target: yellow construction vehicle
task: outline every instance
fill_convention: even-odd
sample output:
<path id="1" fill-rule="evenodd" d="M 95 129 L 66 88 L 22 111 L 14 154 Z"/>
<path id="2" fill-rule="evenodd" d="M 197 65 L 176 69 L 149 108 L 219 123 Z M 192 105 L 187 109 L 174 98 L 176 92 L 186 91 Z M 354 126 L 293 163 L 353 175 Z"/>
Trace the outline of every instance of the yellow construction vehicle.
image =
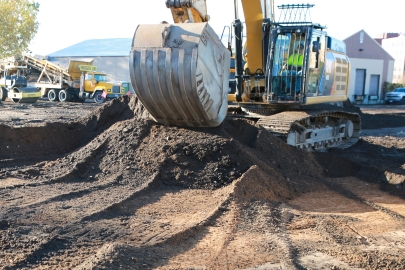
<path id="1" fill-rule="evenodd" d="M 40 71 L 37 81 L 31 84 L 40 90 L 42 97 L 47 97 L 51 101 L 60 101 L 64 102 L 77 101 L 81 102 L 87 99 L 94 99 L 94 102 L 101 103 L 106 100 L 118 97 L 126 94 L 129 90 L 129 83 L 123 82 L 108 82 L 106 73 L 97 71 L 97 67 L 93 65 L 93 61 L 88 61 L 70 60 L 69 65 L 67 69 L 61 67 L 47 60 L 40 60 L 26 55 L 21 58 L 30 68 Z"/>
<path id="2" fill-rule="evenodd" d="M 34 87 L 28 87 L 28 81 L 25 75 L 28 66 L 19 65 L 14 61 L 14 57 L 11 58 L 3 59 L 0 62 L 0 101 L 5 101 L 7 97 L 16 103 L 35 103 L 41 96 L 39 91 Z"/>
<path id="3" fill-rule="evenodd" d="M 170 125 L 201 127 L 216 127 L 230 114 L 256 119 L 258 124 L 277 135 L 283 137 L 288 144 L 302 148 L 315 149 L 333 147 L 347 147 L 357 142 L 360 135 L 360 115 L 336 106 L 321 106 L 317 104 L 343 103 L 348 100 L 348 89 L 350 62 L 345 53 L 345 43 L 329 36 L 324 27 L 308 20 L 311 4 L 283 5 L 279 6 L 281 20 L 275 21 L 273 1 L 241 0 L 245 20 L 244 24 L 239 18 L 238 1 L 235 0 L 235 20 L 233 24 L 234 43 L 235 93 L 230 90 L 229 84 L 231 53 L 221 42 L 217 35 L 207 23 L 208 18 L 205 0 L 182 1 L 166 0 L 166 5 L 172 13 L 175 24 L 139 25 L 135 31 L 130 54 L 130 71 L 131 81 L 135 92 L 145 107 L 157 122 Z"/>

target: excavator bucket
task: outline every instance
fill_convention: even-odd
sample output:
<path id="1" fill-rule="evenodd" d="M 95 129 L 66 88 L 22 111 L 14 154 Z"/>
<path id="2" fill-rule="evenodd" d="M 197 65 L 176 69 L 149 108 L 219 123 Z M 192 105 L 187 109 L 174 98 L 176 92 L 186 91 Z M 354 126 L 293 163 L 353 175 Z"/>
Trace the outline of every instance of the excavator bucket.
<path id="1" fill-rule="evenodd" d="M 168 125 L 196 127 L 214 127 L 220 125 L 226 116 L 228 105 L 227 101 L 228 93 L 230 62 L 230 53 L 221 42 L 217 35 L 207 23 L 183 23 L 177 24 L 139 25 L 135 32 L 129 59 L 130 76 L 132 85 L 137 96 L 156 122 Z"/>

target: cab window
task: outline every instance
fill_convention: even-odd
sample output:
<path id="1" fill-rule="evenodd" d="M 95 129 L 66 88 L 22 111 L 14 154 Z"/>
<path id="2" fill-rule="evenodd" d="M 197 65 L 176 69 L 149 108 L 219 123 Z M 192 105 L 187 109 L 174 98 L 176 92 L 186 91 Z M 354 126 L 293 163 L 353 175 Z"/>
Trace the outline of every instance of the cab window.
<path id="1" fill-rule="evenodd" d="M 105 82 L 106 80 L 106 76 L 103 74 L 95 74 L 94 77 L 96 80 L 97 81 L 101 82 Z"/>

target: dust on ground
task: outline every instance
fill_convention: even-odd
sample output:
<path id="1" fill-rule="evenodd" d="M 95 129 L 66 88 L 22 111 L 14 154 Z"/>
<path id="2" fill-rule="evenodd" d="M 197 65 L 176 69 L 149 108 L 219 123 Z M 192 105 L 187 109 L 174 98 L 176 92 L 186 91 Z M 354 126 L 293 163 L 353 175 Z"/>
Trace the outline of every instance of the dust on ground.
<path id="1" fill-rule="evenodd" d="M 345 150 L 335 149 L 324 152 L 309 152 L 288 146 L 249 120 L 229 119 L 217 128 L 183 128 L 162 126 L 153 122 L 135 96 L 126 96 L 101 105 L 96 104 L 52 103 L 46 101 L 24 106 L 4 103 L 0 105 L 0 269 L 405 269 L 405 191 L 404 187 L 405 153 L 405 106 L 359 107 L 358 112 L 362 115 L 363 135 L 357 144 Z M 14 110 L 10 115 L 2 114 Z"/>

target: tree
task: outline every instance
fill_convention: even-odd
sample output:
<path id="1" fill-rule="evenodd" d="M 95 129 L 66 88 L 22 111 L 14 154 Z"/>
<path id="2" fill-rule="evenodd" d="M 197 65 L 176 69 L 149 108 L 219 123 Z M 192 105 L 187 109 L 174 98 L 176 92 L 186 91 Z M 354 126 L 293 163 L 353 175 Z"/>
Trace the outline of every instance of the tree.
<path id="1" fill-rule="evenodd" d="M 386 82 L 385 81 L 383 88 L 384 93 L 390 92 L 395 90 L 397 88 L 401 87 L 405 87 L 405 84 L 394 83 Z"/>
<path id="2" fill-rule="evenodd" d="M 28 51 L 28 47 L 31 41 L 37 32 L 39 24 L 37 20 L 37 16 L 39 9 L 39 4 L 30 0 L 0 0 L 0 58 L 8 57 L 21 54 Z"/>

